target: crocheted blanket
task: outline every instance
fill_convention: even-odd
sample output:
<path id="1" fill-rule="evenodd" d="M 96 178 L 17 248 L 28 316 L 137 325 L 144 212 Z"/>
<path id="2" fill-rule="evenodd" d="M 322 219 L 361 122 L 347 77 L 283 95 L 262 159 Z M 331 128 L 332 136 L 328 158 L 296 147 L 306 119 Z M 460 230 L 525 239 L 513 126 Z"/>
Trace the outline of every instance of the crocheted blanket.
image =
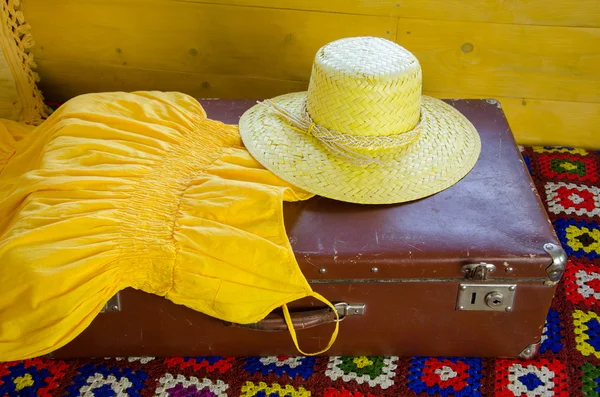
<path id="1" fill-rule="evenodd" d="M 600 392 L 600 197 L 599 169 L 600 152 L 562 147 L 521 147 L 522 153 L 570 261 L 547 318 L 539 356 L 531 360 L 462 358 L 458 357 L 222 357 L 115 358 L 61 361 L 38 359 L 0 364 L 0 396 L 171 396 L 175 397 L 242 396 L 296 397 L 317 396 L 340 397 L 381 396 L 566 396 L 598 396 Z"/>

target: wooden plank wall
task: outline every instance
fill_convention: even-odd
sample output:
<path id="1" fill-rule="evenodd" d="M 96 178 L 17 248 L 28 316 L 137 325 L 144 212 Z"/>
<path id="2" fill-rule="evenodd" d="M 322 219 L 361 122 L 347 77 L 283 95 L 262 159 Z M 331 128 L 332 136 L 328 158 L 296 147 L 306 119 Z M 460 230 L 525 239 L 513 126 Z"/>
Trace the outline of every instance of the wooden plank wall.
<path id="1" fill-rule="evenodd" d="M 319 47 L 332 40 L 346 36 L 372 35 L 394 40 L 414 53 L 424 69 L 424 93 L 444 98 L 497 98 L 502 104 L 519 143 L 579 146 L 600 148 L 600 0 L 205 0 L 23 0 L 23 8 L 37 43 L 34 52 L 38 64 L 42 90 L 48 99 L 64 100 L 82 93 L 115 90 L 177 90 L 199 97 L 263 97 L 306 89 L 313 57 Z"/>

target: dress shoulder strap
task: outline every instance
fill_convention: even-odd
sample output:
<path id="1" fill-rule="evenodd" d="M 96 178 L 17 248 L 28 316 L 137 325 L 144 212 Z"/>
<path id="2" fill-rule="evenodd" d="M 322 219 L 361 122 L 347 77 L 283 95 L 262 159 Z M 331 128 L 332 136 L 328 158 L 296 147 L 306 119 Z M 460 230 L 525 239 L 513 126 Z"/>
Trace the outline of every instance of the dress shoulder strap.
<path id="1" fill-rule="evenodd" d="M 311 292 L 310 296 L 315 298 L 329 306 L 334 312 L 336 317 L 335 325 L 335 329 L 326 348 L 320 351 L 313 353 L 306 353 L 300 349 L 296 331 L 293 324 L 287 304 L 283 304 L 283 311 L 285 320 L 290 333 L 294 343 L 298 351 L 302 354 L 306 356 L 313 356 L 318 355 L 324 353 L 329 350 L 334 343 L 338 335 L 339 329 L 339 315 L 333 304 L 321 295 L 315 292 Z"/>

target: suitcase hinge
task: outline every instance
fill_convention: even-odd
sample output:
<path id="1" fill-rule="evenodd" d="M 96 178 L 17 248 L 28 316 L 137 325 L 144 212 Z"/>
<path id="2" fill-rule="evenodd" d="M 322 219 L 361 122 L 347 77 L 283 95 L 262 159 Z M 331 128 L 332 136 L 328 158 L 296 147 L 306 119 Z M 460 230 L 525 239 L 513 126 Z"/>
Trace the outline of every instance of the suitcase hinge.
<path id="1" fill-rule="evenodd" d="M 565 270 L 567 259 L 566 253 L 563 248 L 555 244 L 551 243 L 545 243 L 543 249 L 548 253 L 549 253 L 552 259 L 552 264 L 545 269 L 551 282 L 558 282 L 561 278 Z"/>
<path id="2" fill-rule="evenodd" d="M 462 271 L 465 275 L 465 278 L 471 280 L 487 280 L 489 274 L 495 271 L 496 267 L 495 265 L 481 262 L 477 264 L 467 264 L 462 267 Z"/>

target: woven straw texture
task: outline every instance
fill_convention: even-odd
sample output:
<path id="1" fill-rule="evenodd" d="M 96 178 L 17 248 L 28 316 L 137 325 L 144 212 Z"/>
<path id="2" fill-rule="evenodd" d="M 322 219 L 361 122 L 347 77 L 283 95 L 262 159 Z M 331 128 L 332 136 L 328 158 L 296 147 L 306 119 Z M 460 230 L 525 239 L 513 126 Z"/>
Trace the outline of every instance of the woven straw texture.
<path id="1" fill-rule="evenodd" d="M 464 177 L 476 164 L 481 148 L 479 135 L 473 126 L 462 114 L 440 100 L 421 95 L 421 69 L 415 57 L 397 44 L 381 38 L 361 37 L 338 40 L 320 49 L 315 58 L 308 91 L 283 95 L 271 100 L 275 105 L 300 118 L 306 114 L 318 126 L 304 129 L 268 106 L 257 105 L 248 110 L 240 120 L 240 131 L 244 143 L 252 155 L 268 169 L 283 179 L 312 193 L 337 200 L 367 204 L 385 204 L 409 201 L 425 197 L 450 187 Z M 335 152 L 312 131 L 321 129 L 333 130 L 337 136 L 371 138 L 378 144 L 368 148 L 346 148 L 360 158 L 368 157 L 374 161 L 363 163 Z M 416 139 L 398 139 L 396 146 L 385 137 L 416 135 Z M 341 139 L 342 143 L 352 139 Z"/>
<path id="2" fill-rule="evenodd" d="M 315 58 L 308 90 L 307 109 L 316 123 L 337 131 L 353 135 L 390 135 L 411 130 L 418 123 L 420 114 L 421 79 L 421 69 L 417 60 L 410 52 L 388 40 L 367 37 L 346 39 L 335 41 L 319 50 Z"/>

